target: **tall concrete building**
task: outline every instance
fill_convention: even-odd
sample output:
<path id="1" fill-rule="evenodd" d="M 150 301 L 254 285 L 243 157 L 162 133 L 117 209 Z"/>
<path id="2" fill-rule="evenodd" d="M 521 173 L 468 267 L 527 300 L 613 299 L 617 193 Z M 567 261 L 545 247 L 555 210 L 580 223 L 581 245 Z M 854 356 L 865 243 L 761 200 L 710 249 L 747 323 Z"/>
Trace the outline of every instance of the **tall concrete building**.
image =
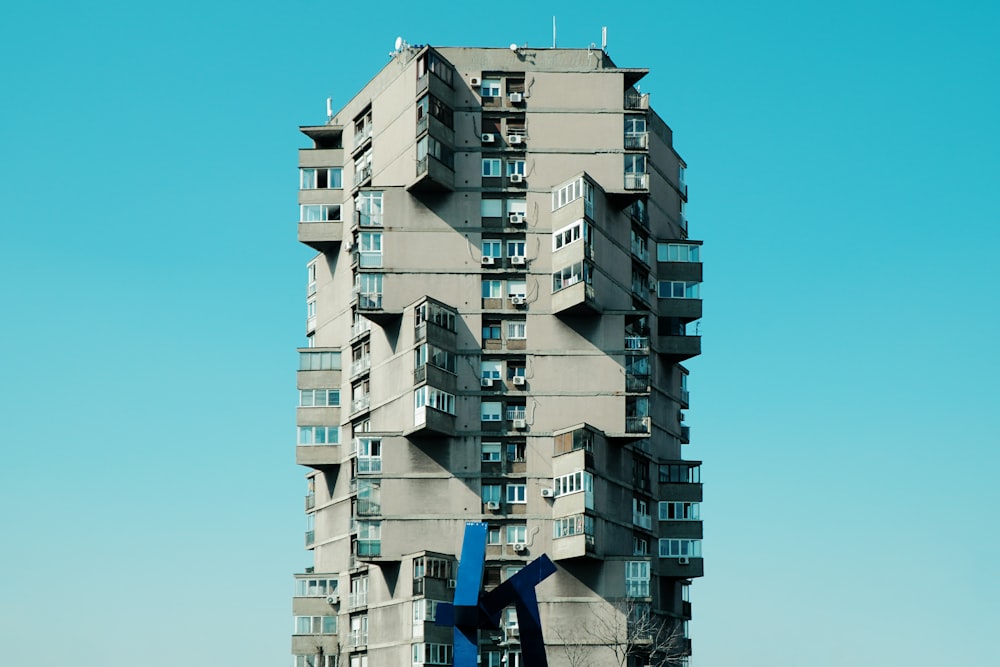
<path id="1" fill-rule="evenodd" d="M 307 265 L 307 346 L 299 350 L 296 461 L 309 468 L 306 541 L 314 566 L 295 576 L 293 667 L 368 667 L 452 664 L 451 629 L 433 624 L 438 601 L 451 601 L 465 522 L 489 524 L 484 587 L 493 588 L 539 554 L 548 554 L 559 570 L 537 588 L 550 665 L 687 663 L 690 581 L 703 574 L 700 465 L 682 452 L 689 441 L 687 371 L 680 363 L 701 353 L 694 322 L 702 315 L 700 242 L 687 237 L 685 164 L 673 148 L 671 131 L 637 87 L 647 70 L 617 67 L 600 49 L 440 48 L 402 45 L 379 73 L 325 124 L 300 128 L 312 144 L 300 151 L 299 240 L 318 253 Z M 511 608 L 498 630 L 479 633 L 482 667 L 521 667 L 517 619 Z"/>

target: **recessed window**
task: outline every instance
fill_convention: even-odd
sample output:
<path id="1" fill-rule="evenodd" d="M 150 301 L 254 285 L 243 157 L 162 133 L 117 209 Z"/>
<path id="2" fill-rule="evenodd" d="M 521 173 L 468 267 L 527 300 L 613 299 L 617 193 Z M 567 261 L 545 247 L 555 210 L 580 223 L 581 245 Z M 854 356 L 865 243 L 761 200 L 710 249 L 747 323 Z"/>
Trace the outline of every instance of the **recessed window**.
<path id="1" fill-rule="evenodd" d="M 522 504 L 526 503 L 526 484 L 520 483 L 522 484 L 508 484 L 506 487 L 506 499 L 508 504 Z"/>
<path id="2" fill-rule="evenodd" d="M 501 339 L 501 326 L 499 322 L 484 322 L 482 326 L 482 337 L 484 341 L 489 340 L 497 340 Z"/>
<path id="3" fill-rule="evenodd" d="M 482 299 L 498 299 L 502 298 L 502 281 L 498 280 L 482 280 Z"/>
<path id="4" fill-rule="evenodd" d="M 489 98 L 492 97 L 501 97 L 501 79 L 489 78 L 491 79 L 482 79 L 480 87 L 480 93 L 481 97 Z"/>
<path id="5" fill-rule="evenodd" d="M 300 169 L 300 188 L 304 190 L 307 189 L 317 189 L 342 188 L 342 168 L 306 168 Z"/>
<path id="6" fill-rule="evenodd" d="M 525 160 L 507 160 L 507 168 L 506 172 L 508 176 L 516 174 L 523 176 L 526 174 L 526 164 Z"/>
<path id="7" fill-rule="evenodd" d="M 483 401 L 481 404 L 481 421 L 486 422 L 497 422 L 501 421 L 502 413 L 502 403 L 493 401 Z"/>
<path id="8" fill-rule="evenodd" d="M 341 205 L 325 205 L 300 205 L 300 222 L 336 222 L 341 220 Z"/>
<path id="9" fill-rule="evenodd" d="M 500 158 L 482 158 L 482 177 L 499 177 L 502 175 L 501 162 Z"/>
<path id="10" fill-rule="evenodd" d="M 650 565 L 649 561 L 626 561 L 625 573 L 626 593 L 626 597 L 634 598 L 641 597 L 649 597 L 650 593 Z"/>
<path id="11" fill-rule="evenodd" d="M 525 298 L 526 294 L 526 281 L 522 280 L 507 280 L 507 296 L 512 297 Z"/>
<path id="12" fill-rule="evenodd" d="M 490 463 L 499 462 L 501 461 L 501 443 L 492 442 L 492 443 L 483 442 L 482 445 L 482 462 Z"/>
<path id="13" fill-rule="evenodd" d="M 502 258 L 502 242 L 499 240 L 488 240 L 484 239 L 482 242 L 482 256 L 497 259 Z"/>
<path id="14" fill-rule="evenodd" d="M 507 338 L 510 340 L 521 340 L 526 339 L 526 322 L 522 321 L 507 321 Z"/>
<path id="15" fill-rule="evenodd" d="M 501 372 L 502 362 L 497 360 L 486 360 L 481 362 L 481 378 L 488 380 L 499 380 L 501 377 Z"/>
<path id="16" fill-rule="evenodd" d="M 522 240 L 515 241 L 507 241 L 507 257 L 525 257 L 526 242 Z"/>
<path id="17" fill-rule="evenodd" d="M 506 543 L 511 544 L 525 544 L 527 540 L 527 530 L 526 525 L 508 525 L 506 528 Z"/>
<path id="18" fill-rule="evenodd" d="M 502 486 L 498 484 L 483 484 L 481 488 L 482 502 L 487 503 L 493 502 L 498 503 L 501 501 Z"/>

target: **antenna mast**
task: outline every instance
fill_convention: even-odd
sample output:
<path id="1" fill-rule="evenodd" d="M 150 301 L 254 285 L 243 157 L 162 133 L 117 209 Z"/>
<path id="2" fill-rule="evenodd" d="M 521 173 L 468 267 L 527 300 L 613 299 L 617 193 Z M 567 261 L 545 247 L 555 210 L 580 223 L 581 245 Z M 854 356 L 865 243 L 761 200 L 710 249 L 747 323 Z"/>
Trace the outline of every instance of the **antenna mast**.
<path id="1" fill-rule="evenodd" d="M 552 47 L 554 50 L 557 46 L 557 35 L 556 20 L 556 16 L 552 16 Z"/>

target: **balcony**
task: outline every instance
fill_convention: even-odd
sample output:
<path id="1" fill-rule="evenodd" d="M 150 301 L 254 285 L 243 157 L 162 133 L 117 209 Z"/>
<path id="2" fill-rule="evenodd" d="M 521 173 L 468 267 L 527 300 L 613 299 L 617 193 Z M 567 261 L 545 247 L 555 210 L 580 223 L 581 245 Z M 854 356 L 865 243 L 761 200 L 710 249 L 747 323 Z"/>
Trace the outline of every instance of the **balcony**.
<path id="1" fill-rule="evenodd" d="M 370 406 L 370 395 L 364 395 L 352 400 L 351 405 L 351 412 L 352 414 L 366 410 L 368 410 Z"/>
<path id="2" fill-rule="evenodd" d="M 362 251 L 356 253 L 355 258 L 360 268 L 383 268 L 383 257 L 382 252 Z"/>
<path id="3" fill-rule="evenodd" d="M 308 548 L 312 547 L 315 543 L 315 531 L 305 531 L 305 547 Z"/>
<path id="4" fill-rule="evenodd" d="M 314 509 L 316 503 L 315 494 L 310 493 L 305 496 L 305 511 L 310 511 Z"/>
<path id="5" fill-rule="evenodd" d="M 631 335 L 627 335 L 625 338 L 625 350 L 630 351 L 648 351 L 649 345 L 649 338 L 645 336 Z"/>
<path id="6" fill-rule="evenodd" d="M 381 210 L 371 211 L 365 211 L 359 210 L 355 212 L 355 224 L 359 227 L 383 227 L 383 214 Z"/>
<path id="7" fill-rule="evenodd" d="M 649 187 L 649 175 L 645 173 L 624 173 L 624 188 L 628 191 L 648 191 Z"/>
<path id="8" fill-rule="evenodd" d="M 690 430 L 690 426 L 681 424 L 680 429 L 681 433 L 680 436 L 680 440 L 682 444 L 690 444 L 690 437 L 691 433 Z"/>
<path id="9" fill-rule="evenodd" d="M 642 94 L 633 88 L 629 88 L 624 92 L 623 108 L 626 110 L 647 110 L 649 107 L 649 94 Z"/>
<path id="10" fill-rule="evenodd" d="M 339 221 L 313 221 L 305 222 L 299 221 L 298 226 L 298 241 L 320 252 L 328 253 L 333 252 L 343 239 L 343 223 Z"/>
<path id="11" fill-rule="evenodd" d="M 353 361 L 351 365 L 350 373 L 352 378 L 369 370 L 371 366 L 371 360 L 370 355 L 365 355 L 360 358 Z"/>
<path id="12" fill-rule="evenodd" d="M 553 293 L 551 299 L 553 314 L 576 315 L 587 315 L 600 314 L 601 310 L 596 300 L 596 291 L 593 284 L 577 279 L 575 281 Z"/>
<path id="13" fill-rule="evenodd" d="M 625 428 L 626 434 L 635 435 L 648 435 L 650 432 L 650 420 L 648 416 L 626 416 L 625 421 Z"/>
<path id="14" fill-rule="evenodd" d="M 509 421 L 515 421 L 519 420 L 522 421 L 526 420 L 526 407 L 508 407 L 506 411 L 506 419 Z"/>
<path id="15" fill-rule="evenodd" d="M 322 444 L 318 445 L 298 445 L 296 448 L 296 464 L 321 469 L 340 464 L 342 460 L 343 456 L 341 448 L 339 444 Z"/>
<path id="16" fill-rule="evenodd" d="M 650 389 L 650 376 L 647 374 L 635 374 L 627 373 L 626 378 L 625 389 L 627 393 L 649 393 Z"/>
<path id="17" fill-rule="evenodd" d="M 644 240 L 633 238 L 630 245 L 630 249 L 633 256 L 644 264 L 649 266 L 650 262 L 650 257 L 648 249 L 648 243 Z"/>
<path id="18" fill-rule="evenodd" d="M 637 526 L 646 530 L 651 530 L 652 526 L 652 519 L 650 514 L 643 514 L 633 509 L 632 520 L 633 525 Z"/>
<path id="19" fill-rule="evenodd" d="M 624 148 L 627 150 L 644 150 L 648 149 L 648 133 L 642 132 L 644 133 L 632 133 L 624 135 Z"/>
<path id="20" fill-rule="evenodd" d="M 685 560 L 680 558 L 660 558 L 659 567 L 659 575 L 674 578 L 692 578 L 704 576 L 704 561 L 702 557 L 690 557 Z"/>
<path id="21" fill-rule="evenodd" d="M 656 350 L 658 354 L 670 358 L 671 363 L 677 363 L 701 354 L 701 336 L 675 335 L 661 335 L 657 337 L 657 345 Z"/>
<path id="22" fill-rule="evenodd" d="M 351 338 L 354 339 L 371 331 L 371 322 L 366 319 L 362 318 L 351 326 Z"/>
<path id="23" fill-rule="evenodd" d="M 366 311 L 381 311 L 382 307 L 382 292 L 360 291 L 357 294 L 357 306 L 359 310 Z"/>
<path id="24" fill-rule="evenodd" d="M 355 170 L 354 181 L 354 186 L 359 187 L 372 179 L 372 166 L 368 164 Z"/>

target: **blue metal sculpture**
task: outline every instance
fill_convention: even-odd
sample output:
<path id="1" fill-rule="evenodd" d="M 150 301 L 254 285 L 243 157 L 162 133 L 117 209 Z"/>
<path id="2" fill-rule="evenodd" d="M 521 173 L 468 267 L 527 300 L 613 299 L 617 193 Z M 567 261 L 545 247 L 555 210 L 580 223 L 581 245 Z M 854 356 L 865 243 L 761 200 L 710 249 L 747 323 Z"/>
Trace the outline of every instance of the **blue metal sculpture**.
<path id="1" fill-rule="evenodd" d="M 458 570 L 454 604 L 442 604 L 437 607 L 436 625 L 453 626 L 453 667 L 476 667 L 478 655 L 478 629 L 498 629 L 501 613 L 505 607 L 514 604 L 519 625 L 523 667 L 547 667 L 546 657 L 535 588 L 543 580 L 555 572 L 557 567 L 543 554 L 489 593 L 482 593 L 482 584 L 487 536 L 487 524 L 482 522 L 467 522 Z"/>

